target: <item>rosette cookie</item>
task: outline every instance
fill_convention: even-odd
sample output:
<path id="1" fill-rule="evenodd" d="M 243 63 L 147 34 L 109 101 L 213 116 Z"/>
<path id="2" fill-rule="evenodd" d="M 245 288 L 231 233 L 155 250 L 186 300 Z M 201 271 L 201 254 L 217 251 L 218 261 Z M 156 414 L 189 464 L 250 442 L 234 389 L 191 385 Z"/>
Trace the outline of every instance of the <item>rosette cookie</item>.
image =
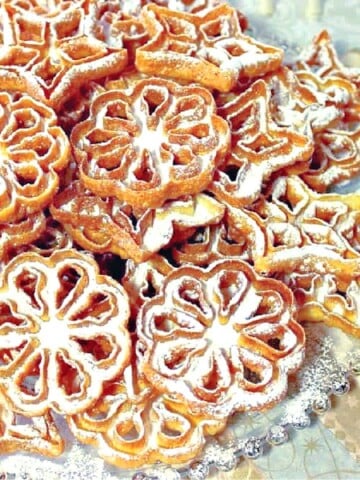
<path id="1" fill-rule="evenodd" d="M 8 238 L 8 258 L 10 259 L 23 252 L 34 252 L 46 257 L 50 256 L 57 251 L 63 249 L 69 249 L 73 247 L 73 242 L 69 236 L 58 222 L 57 222 L 50 216 L 47 218 L 42 214 L 37 217 L 38 220 L 33 231 L 27 242 L 20 242 L 10 236 Z M 29 222 L 32 226 L 31 218 L 30 218 L 23 222 Z M 19 228 L 24 228 L 21 221 Z M 41 223 L 39 226 L 40 220 L 41 218 Z"/>
<path id="2" fill-rule="evenodd" d="M 200 415 L 196 416 L 187 411 L 181 403 L 177 403 L 169 396 L 157 393 L 145 379 L 138 375 L 135 364 L 125 370 L 123 378 L 105 385 L 104 394 L 94 406 L 84 412 L 69 418 L 69 425 L 76 438 L 85 443 L 89 443 L 97 447 L 100 456 L 109 462 L 123 468 L 134 468 L 159 461 L 172 465 L 181 464 L 192 459 L 200 453 L 205 443 L 205 434 L 214 434 L 223 429 L 226 423 L 226 417 L 218 421 L 209 419 Z"/>
<path id="3" fill-rule="evenodd" d="M 130 258 L 137 262 L 145 261 L 162 248 L 170 243 L 175 236 L 189 236 L 196 227 L 217 223 L 223 216 L 225 207 L 214 199 L 203 193 L 181 199 L 166 202 L 161 208 L 153 209 L 142 209 L 138 210 L 111 197 L 102 199 L 83 189 L 79 182 L 74 182 L 70 187 L 66 189 L 57 196 L 50 208 L 53 217 L 60 222 L 73 240 L 82 247 L 94 253 L 103 253 L 110 252 L 125 258 Z"/>
<path id="4" fill-rule="evenodd" d="M 50 408 L 61 414 L 77 413 L 88 407 L 101 395 L 103 383 L 121 373 L 128 363 L 130 354 L 130 339 L 126 327 L 129 315 L 129 305 L 126 293 L 120 285 L 108 277 L 99 275 L 96 263 L 87 255 L 71 250 L 60 250 L 47 259 L 35 253 L 23 253 L 7 264 L 1 274 L 0 303 L 0 355 L 2 360 L 0 366 L 0 382 L 9 401 L 16 411 L 33 416 L 41 415 Z"/>
<path id="5" fill-rule="evenodd" d="M 67 2 L 63 11 L 55 7 L 56 13 L 54 17 L 46 15 L 33 15 L 26 11 L 27 4 L 22 1 L 21 8 L 17 5 L 13 6 L 11 2 L 5 2 L 2 6 L 2 25 L 4 32 L 0 54 L 0 89 L 24 91 L 41 100 L 46 102 L 58 111 L 64 102 L 70 98 L 78 89 L 82 85 L 92 80 L 96 80 L 109 75 L 121 72 L 127 64 L 128 60 L 127 50 L 123 48 L 110 47 L 103 41 L 98 39 L 92 33 L 96 26 L 96 19 L 92 11 L 91 2 Z"/>
<path id="6" fill-rule="evenodd" d="M 358 249 L 358 241 L 359 237 L 356 231 L 356 226 L 359 218 L 360 200 L 360 194 L 318 194 L 307 187 L 302 180 L 294 176 L 280 177 L 271 185 L 260 199 L 248 208 L 261 219 L 266 238 L 266 252 L 264 256 L 258 256 L 255 260 L 256 269 L 261 272 L 268 271 L 268 267 L 272 273 L 279 272 L 288 272 L 291 267 L 293 261 L 295 266 L 304 252 L 304 268 L 311 268 L 312 261 L 316 263 L 317 253 L 322 257 L 328 254 L 329 258 L 360 259 Z"/>
<path id="7" fill-rule="evenodd" d="M 292 71 L 288 68 L 283 66 L 277 70 L 265 76 L 264 80 L 268 86 L 271 92 L 270 101 L 270 106 L 271 116 L 277 125 L 289 128 L 297 132 L 312 138 L 315 133 L 321 132 L 328 128 L 337 124 L 338 120 L 342 119 L 343 115 L 341 99 L 337 97 L 346 98 L 346 91 L 343 96 L 342 86 L 352 92 L 352 88 L 345 80 L 336 85 L 340 90 L 340 96 L 337 89 L 333 89 L 330 84 L 326 84 L 322 87 L 329 93 L 325 94 L 318 88 L 310 88 L 310 85 L 302 83 L 300 78 Z"/>
<path id="8" fill-rule="evenodd" d="M 144 303 L 137 320 L 139 341 L 143 344 L 144 357 L 140 367 L 152 384 L 184 404 L 192 414 L 209 416 L 215 419 L 223 418 L 237 411 L 260 410 L 272 406 L 286 394 L 288 374 L 296 370 L 302 362 L 305 341 L 303 329 L 294 319 L 295 312 L 291 291 L 282 283 L 276 280 L 259 277 L 247 263 L 236 260 L 216 261 L 206 269 L 192 266 L 180 267 L 165 278 L 161 292 Z"/>
<path id="9" fill-rule="evenodd" d="M 260 256 L 264 256 L 267 248 L 265 230 L 260 219 L 252 212 L 240 208 L 236 208 L 226 205 L 226 211 L 224 216 L 220 223 L 203 228 L 199 228 L 187 239 L 183 241 L 175 243 L 171 250 L 172 260 L 180 265 L 189 264 L 201 266 L 207 266 L 212 262 L 219 259 L 240 258 L 250 263 Z"/>
<path id="10" fill-rule="evenodd" d="M 6 262 L 11 254 L 14 250 L 24 248 L 32 242 L 37 241 L 45 231 L 46 227 L 46 220 L 43 211 L 27 216 L 16 222 L 0 224 L 0 260 Z"/>
<path id="11" fill-rule="evenodd" d="M 84 7 L 90 0 L 55 0 L 44 2 L 41 0 L 4 0 L 3 4 L 10 13 L 18 15 L 17 19 L 24 17 L 32 17 L 32 19 L 39 17 L 44 19 L 53 20 L 68 10 Z M 29 39 L 29 37 L 33 32 L 31 30 L 24 28 L 28 24 L 22 24 L 20 20 L 17 26 L 17 30 Z"/>
<path id="12" fill-rule="evenodd" d="M 79 166 L 80 178 L 85 187 L 100 196 L 112 196 L 136 208 L 159 208 L 166 200 L 200 192 L 209 184 L 215 167 L 222 161 L 229 148 L 230 134 L 227 122 L 217 115 L 214 101 L 209 91 L 197 86 L 181 86 L 175 82 L 153 78 L 140 81 L 130 90 L 112 90 L 96 97 L 91 104 L 89 118 L 75 127 L 70 137 L 76 160 Z"/>
<path id="13" fill-rule="evenodd" d="M 259 197 L 263 183 L 275 172 L 298 163 L 304 163 L 309 160 L 313 150 L 313 143 L 311 139 L 291 129 L 277 126 L 271 117 L 270 100 L 270 87 L 262 80 L 258 80 L 241 94 L 218 108 L 218 112 L 230 125 L 233 148 L 223 164 L 219 166 L 215 172 L 213 181 L 209 188 L 217 198 L 236 207 L 240 207 L 251 203 Z"/>
<path id="14" fill-rule="evenodd" d="M 297 317 L 299 322 L 323 322 L 329 326 L 338 328 L 353 336 L 360 337 L 360 275 L 359 271 L 352 276 L 343 275 L 342 271 L 348 269 L 348 265 L 346 261 L 338 260 L 338 270 L 334 271 L 329 268 L 319 268 L 319 264 L 315 264 L 311 273 L 300 273 L 296 271 L 289 275 L 284 275 L 280 277 L 289 287 L 293 291 L 298 311 Z"/>
<path id="15" fill-rule="evenodd" d="M 150 37 L 149 41 L 137 50 L 135 63 L 138 70 L 150 74 L 159 74 L 166 77 L 193 82 L 198 82 L 206 87 L 224 92 L 230 91 L 236 84 L 239 77 L 255 77 L 274 70 L 280 66 L 283 56 L 282 49 L 262 44 L 243 34 L 239 17 L 236 10 L 227 4 L 222 4 L 203 13 L 194 14 L 175 11 L 153 4 L 144 7 L 142 11 L 142 19 Z"/>
<path id="16" fill-rule="evenodd" d="M 330 187 L 345 181 L 349 181 L 360 173 L 360 126 L 357 131 L 351 132 L 334 129 L 315 135 L 315 150 L 309 168 L 306 172 L 302 173 L 301 177 L 310 187 L 319 192 L 324 192 L 328 191 Z"/>
<path id="17" fill-rule="evenodd" d="M 330 35 L 327 30 L 322 30 L 319 34 L 314 37 L 312 44 L 307 47 L 300 53 L 299 58 L 295 63 L 294 69 L 299 70 L 308 70 L 323 78 L 335 76 L 345 78 L 355 83 L 358 88 L 360 83 L 359 73 L 357 69 L 348 68 L 343 65 L 338 56 Z"/>
<path id="18" fill-rule="evenodd" d="M 137 264 L 131 260 L 126 261 L 125 273 L 121 279 L 121 283 L 128 294 L 129 298 L 132 319 L 136 319 L 139 310 L 146 300 L 159 293 L 162 287 L 165 278 L 174 268 L 161 254 L 155 254 L 148 261 Z"/>
<path id="19" fill-rule="evenodd" d="M 38 212 L 45 208 L 51 201 L 56 192 L 59 185 L 59 173 L 68 165 L 70 154 L 69 142 L 64 132 L 57 124 L 57 117 L 50 108 L 26 95 L 18 95 L 1 92 L 0 98 L 0 222 L 14 221 L 24 216 L 24 212 L 29 214 Z"/>

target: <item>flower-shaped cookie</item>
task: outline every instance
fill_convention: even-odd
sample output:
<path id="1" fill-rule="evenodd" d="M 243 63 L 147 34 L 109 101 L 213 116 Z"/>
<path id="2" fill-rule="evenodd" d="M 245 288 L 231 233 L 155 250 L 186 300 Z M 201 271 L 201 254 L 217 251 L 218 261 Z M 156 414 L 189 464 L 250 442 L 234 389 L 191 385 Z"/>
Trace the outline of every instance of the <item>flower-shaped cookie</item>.
<path id="1" fill-rule="evenodd" d="M 144 7 L 142 11 L 142 19 L 150 37 L 149 41 L 137 50 L 135 63 L 139 71 L 152 74 L 158 74 L 168 77 L 200 83 L 206 87 L 224 92 L 230 91 L 235 85 L 239 77 L 254 77 L 274 70 L 281 65 L 283 53 L 280 49 L 259 43 L 242 33 L 239 18 L 235 9 L 225 3 L 199 14 L 184 13 L 172 10 L 153 4 Z"/>
<path id="2" fill-rule="evenodd" d="M 32 416 L 41 415 L 50 408 L 62 414 L 78 413 L 91 405 L 101 395 L 103 383 L 121 373 L 128 363 L 130 351 L 130 341 L 126 326 L 129 315 L 129 305 L 126 293 L 120 285 L 108 277 L 99 275 L 96 263 L 87 255 L 71 250 L 59 250 L 50 257 L 45 258 L 35 253 L 24 253 L 14 258 L 1 273 L 0 304 L 0 356 L 2 360 L 0 367 L 0 383 L 4 388 L 7 397 L 16 410 Z"/>
<path id="3" fill-rule="evenodd" d="M 226 418 L 217 421 L 198 415 L 191 414 L 181 403 L 177 403 L 168 396 L 161 394 L 154 390 L 144 378 L 138 377 L 135 364 L 125 370 L 123 379 L 115 382 L 110 382 L 105 386 L 103 395 L 95 405 L 81 414 L 75 415 L 68 419 L 69 425 L 76 438 L 85 443 L 89 443 L 97 447 L 100 456 L 109 462 L 123 468 L 134 468 L 159 461 L 172 465 L 181 464 L 196 457 L 204 446 L 206 433 L 214 434 L 225 428 Z"/>
<path id="4" fill-rule="evenodd" d="M 301 163 L 308 161 L 313 151 L 313 143 L 311 139 L 293 130 L 277 126 L 271 117 L 270 104 L 270 90 L 267 84 L 262 80 L 258 80 L 235 99 L 218 108 L 218 113 L 229 122 L 231 129 L 232 143 L 234 147 L 224 162 L 215 172 L 213 181 L 209 188 L 217 198 L 234 206 L 239 207 L 253 202 L 260 194 L 263 182 L 269 178 L 272 173 L 300 162 Z"/>
<path id="5" fill-rule="evenodd" d="M 23 451 L 29 453 L 34 453 L 51 457 L 60 455 L 64 449 L 64 442 L 60 435 L 58 429 L 50 412 L 45 412 L 42 416 L 29 418 L 14 412 L 4 396 L 0 392 L 0 448 L 1 454 L 6 454 Z"/>
<path id="6" fill-rule="evenodd" d="M 130 258 L 138 262 L 144 261 L 170 243 L 177 231 L 187 236 L 187 230 L 201 226 L 217 223 L 223 216 L 225 207 L 208 195 L 200 194 L 185 198 L 166 202 L 163 207 L 155 209 L 142 209 L 138 211 L 112 197 L 102 199 L 83 189 L 78 181 L 73 184 L 58 195 L 51 206 L 50 210 L 54 218 L 63 224 L 65 229 L 73 239 L 82 247 L 96 253 L 112 252 L 124 258 Z"/>
<path id="7" fill-rule="evenodd" d="M 113 196 L 137 208 L 155 208 L 161 206 L 166 200 L 200 192 L 209 184 L 215 167 L 222 161 L 229 147 L 230 135 L 228 124 L 215 113 L 215 103 L 209 91 L 197 86 L 182 86 L 174 82 L 155 78 L 138 82 L 131 91 L 125 90 L 112 90 L 96 97 L 91 105 L 89 118 L 75 127 L 70 137 L 76 160 L 79 165 L 80 177 L 85 187 L 100 196 Z"/>
<path id="8" fill-rule="evenodd" d="M 9 3 L 4 5 L 4 21 L 6 25 L 6 35 L 3 35 L 3 43 L 0 55 L 0 88 L 4 89 L 24 91 L 41 100 L 46 102 L 58 111 L 62 104 L 72 96 L 80 86 L 92 80 L 96 80 L 109 75 L 121 72 L 127 64 L 128 58 L 127 49 L 111 47 L 91 33 L 96 29 L 96 21 L 91 8 L 86 1 L 82 7 L 76 1 L 70 6 L 67 2 L 66 9 L 52 18 L 20 12 Z"/>
<path id="9" fill-rule="evenodd" d="M 304 331 L 293 319 L 294 311 L 293 299 L 289 289 L 282 282 L 257 276 L 249 265 L 239 260 L 225 260 L 212 263 L 207 270 L 192 266 L 182 266 L 167 276 L 160 294 L 145 302 L 137 318 L 139 339 L 143 344 L 144 357 L 141 368 L 150 382 L 158 388 L 187 405 L 193 414 L 222 418 L 236 411 L 264 409 L 280 400 L 286 394 L 288 373 L 297 369 L 301 363 L 304 351 Z"/>
<path id="10" fill-rule="evenodd" d="M 59 173 L 68 165 L 70 154 L 69 142 L 64 132 L 57 124 L 56 116 L 52 109 L 26 95 L 11 95 L 3 91 L 0 96 L 0 222 L 16 221 L 19 215 L 23 216 L 24 212 L 31 213 L 40 211 L 50 203 L 59 185 Z"/>

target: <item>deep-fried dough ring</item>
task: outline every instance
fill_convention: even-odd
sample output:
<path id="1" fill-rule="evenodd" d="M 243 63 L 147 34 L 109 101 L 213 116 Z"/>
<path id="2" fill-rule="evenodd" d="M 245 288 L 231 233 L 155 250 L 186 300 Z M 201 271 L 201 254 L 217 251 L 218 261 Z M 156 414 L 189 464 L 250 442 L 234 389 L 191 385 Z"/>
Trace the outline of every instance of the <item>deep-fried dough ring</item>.
<path id="1" fill-rule="evenodd" d="M 63 130 L 58 126 L 56 116 L 52 109 L 26 95 L 11 95 L 3 91 L 0 96 L 0 222 L 10 222 L 18 219 L 19 212 L 35 213 L 45 208 L 51 201 L 54 196 L 59 185 L 59 173 L 68 165 L 70 154 L 69 142 Z"/>
<path id="2" fill-rule="evenodd" d="M 226 4 L 221 4 L 203 13 L 195 14 L 174 11 L 151 3 L 142 9 L 142 19 L 150 37 L 149 41 L 137 50 L 135 63 L 138 70 L 154 75 L 159 74 L 166 77 L 198 82 L 206 87 L 224 92 L 228 92 L 234 87 L 239 77 L 254 77 L 276 69 L 282 61 L 283 53 L 280 49 L 259 43 L 242 33 L 238 15 L 235 9 Z"/>
<path id="3" fill-rule="evenodd" d="M 222 418 L 236 411 L 263 409 L 275 403 L 285 394 L 287 387 L 287 374 L 300 366 L 304 350 L 304 332 L 293 319 L 294 311 L 291 292 L 284 284 L 275 280 L 258 277 L 246 262 L 234 260 L 215 261 L 207 270 L 191 266 L 181 267 L 167 275 L 161 293 L 145 302 L 138 316 L 138 336 L 143 345 L 144 358 L 141 367 L 148 379 L 158 388 L 185 403 L 192 413 Z"/>
<path id="4" fill-rule="evenodd" d="M 224 120 L 215 114 L 215 103 L 210 93 L 201 87 L 193 86 L 181 86 L 175 82 L 152 78 L 154 79 L 139 81 L 130 92 L 126 90 L 112 90 L 96 97 L 91 105 L 89 118 L 75 127 L 71 135 L 71 141 L 79 167 L 81 180 L 85 186 L 99 196 L 113 196 L 137 208 L 155 208 L 161 206 L 166 200 L 197 193 L 204 189 L 211 180 L 214 169 L 223 159 L 229 147 L 230 135 L 228 126 Z"/>
<path id="5" fill-rule="evenodd" d="M 275 172 L 298 163 L 303 163 L 309 160 L 313 150 L 313 143 L 311 139 L 291 129 L 277 126 L 271 117 L 270 104 L 270 89 L 263 80 L 258 80 L 236 98 L 218 108 L 218 113 L 227 120 L 231 127 L 231 135 L 233 148 L 223 164 L 215 172 L 213 181 L 209 187 L 218 199 L 237 207 L 252 203 L 260 194 L 263 183 Z"/>
<path id="6" fill-rule="evenodd" d="M 108 383 L 105 387 L 103 396 L 91 409 L 68 419 L 69 425 L 76 438 L 85 443 L 89 443 L 97 447 L 100 455 L 109 462 L 121 468 L 133 468 L 160 461 L 172 465 L 182 464 L 199 454 L 205 443 L 205 434 L 215 434 L 224 428 L 226 423 L 225 416 L 220 420 L 214 420 L 200 416 L 196 416 L 187 411 L 181 403 L 176 402 L 166 395 L 160 394 L 150 386 L 146 380 L 138 377 L 135 364 L 125 370 L 123 379 L 116 382 Z"/>
<path id="7" fill-rule="evenodd" d="M 145 261 L 162 248 L 169 244 L 178 231 L 186 236 L 189 229 L 216 223 L 223 217 L 225 207 L 214 199 L 204 194 L 199 194 L 192 197 L 166 202 L 162 208 L 154 209 L 142 209 L 137 211 L 113 198 L 102 199 L 83 189 L 78 181 L 73 184 L 58 195 L 51 206 L 50 210 L 54 218 L 63 224 L 65 229 L 74 241 L 84 248 L 95 253 L 103 253 L 110 252 L 125 258 L 130 258 L 137 262 Z"/>
<path id="8" fill-rule="evenodd" d="M 0 306 L 1 317 L 0 340 L 0 383 L 4 388 L 7 398 L 16 409 L 26 415 L 39 416 L 51 408 L 62 414 L 79 412 L 90 406 L 101 394 L 103 383 L 121 373 L 129 360 L 130 350 L 129 334 L 126 328 L 129 312 L 127 295 L 123 288 L 110 278 L 98 274 L 97 266 L 90 256 L 71 250 L 60 250 L 47 259 L 35 253 L 23 253 L 12 260 L 1 273 Z"/>

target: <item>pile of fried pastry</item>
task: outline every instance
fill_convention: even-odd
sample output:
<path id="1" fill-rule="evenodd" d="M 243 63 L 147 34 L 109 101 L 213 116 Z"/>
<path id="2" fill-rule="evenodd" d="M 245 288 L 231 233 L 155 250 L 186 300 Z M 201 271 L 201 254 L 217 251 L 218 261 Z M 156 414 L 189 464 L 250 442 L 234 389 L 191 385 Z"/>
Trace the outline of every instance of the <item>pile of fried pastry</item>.
<path id="1" fill-rule="evenodd" d="M 204 0 L 145 1 L 97 0 L 2 0 L 0 15 L 0 259 L 0 453 L 23 451 L 51 456 L 61 455 L 65 447 L 53 414 L 64 416 L 76 440 L 93 445 L 103 459 L 125 469 L 161 461 L 178 466 L 198 456 L 208 436 L 222 432 L 233 413 L 268 409 L 286 396 L 289 376 L 301 366 L 305 352 L 304 321 L 326 323 L 360 338 L 360 193 L 337 194 L 332 187 L 360 175 L 360 73 L 341 65 L 327 31 L 321 32 L 296 62 L 286 67 L 282 50 L 249 37 L 247 18 L 228 4 Z"/>

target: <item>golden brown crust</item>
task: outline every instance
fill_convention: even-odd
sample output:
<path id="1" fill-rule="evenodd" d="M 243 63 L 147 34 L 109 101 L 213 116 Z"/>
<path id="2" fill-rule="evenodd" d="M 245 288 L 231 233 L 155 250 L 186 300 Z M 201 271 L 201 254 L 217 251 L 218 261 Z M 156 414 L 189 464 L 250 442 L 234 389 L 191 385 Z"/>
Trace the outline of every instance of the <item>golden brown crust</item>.
<path id="1" fill-rule="evenodd" d="M 153 78 L 139 81 L 130 92 L 126 90 L 111 90 L 95 98 L 91 105 L 89 118 L 75 127 L 71 135 L 71 142 L 80 172 L 80 178 L 85 187 L 100 196 L 113 196 L 136 208 L 159 208 L 166 200 L 200 192 L 209 184 L 215 167 L 222 161 L 229 148 L 230 134 L 226 122 L 215 113 L 215 104 L 210 92 L 200 87 L 194 86 L 183 87 L 172 81 Z"/>
<path id="2" fill-rule="evenodd" d="M 129 315 L 128 299 L 125 290 L 111 279 L 98 274 L 97 264 L 88 256 L 72 250 L 59 250 L 47 259 L 35 253 L 23 253 L 14 258 L 1 273 L 0 306 L 2 321 L 0 333 L 0 354 L 3 360 L 0 367 L 0 382 L 11 405 L 26 415 L 41 415 L 50 408 L 62 414 L 78 412 L 86 408 L 100 396 L 103 383 L 119 374 L 129 362 L 130 340 L 126 327 Z"/>
<path id="3" fill-rule="evenodd" d="M 242 33 L 238 15 L 235 9 L 226 4 L 221 4 L 203 14 L 193 14 L 174 11 L 151 3 L 142 9 L 142 19 L 151 39 L 136 51 L 135 65 L 139 71 L 151 74 L 159 74 L 169 78 L 182 79 L 191 82 L 198 82 L 205 87 L 225 92 L 230 91 L 235 85 L 239 77 L 254 77 L 276 69 L 282 61 L 283 53 L 280 49 L 259 43 Z"/>

